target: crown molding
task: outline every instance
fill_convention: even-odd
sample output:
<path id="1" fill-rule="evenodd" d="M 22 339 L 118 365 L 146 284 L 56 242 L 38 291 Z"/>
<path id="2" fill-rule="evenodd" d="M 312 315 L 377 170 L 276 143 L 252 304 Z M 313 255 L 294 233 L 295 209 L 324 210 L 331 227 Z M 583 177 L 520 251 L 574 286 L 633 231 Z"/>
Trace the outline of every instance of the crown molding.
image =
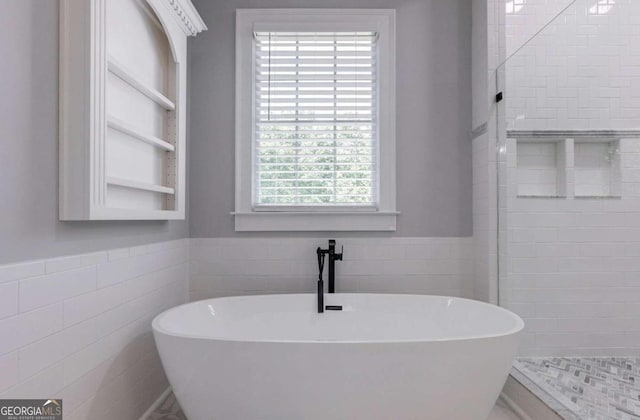
<path id="1" fill-rule="evenodd" d="M 194 36 L 203 31 L 208 29 L 206 25 L 190 0 L 165 0 L 168 4 L 173 12 L 175 18 L 187 36 Z"/>

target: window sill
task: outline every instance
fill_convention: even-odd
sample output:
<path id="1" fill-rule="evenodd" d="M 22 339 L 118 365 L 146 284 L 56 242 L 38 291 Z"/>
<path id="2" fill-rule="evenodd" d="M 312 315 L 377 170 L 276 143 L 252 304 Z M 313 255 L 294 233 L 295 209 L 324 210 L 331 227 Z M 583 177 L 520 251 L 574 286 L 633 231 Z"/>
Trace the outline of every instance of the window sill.
<path id="1" fill-rule="evenodd" d="M 398 212 L 263 212 L 234 212 L 235 222 L 235 231 L 299 231 L 303 232 L 316 231 L 395 231 Z"/>

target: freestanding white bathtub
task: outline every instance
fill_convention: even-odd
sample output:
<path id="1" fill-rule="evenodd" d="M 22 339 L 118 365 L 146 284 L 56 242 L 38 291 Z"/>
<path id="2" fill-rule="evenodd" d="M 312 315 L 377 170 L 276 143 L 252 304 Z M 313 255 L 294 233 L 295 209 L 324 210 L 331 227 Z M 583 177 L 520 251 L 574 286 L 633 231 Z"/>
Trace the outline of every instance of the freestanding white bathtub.
<path id="1" fill-rule="evenodd" d="M 154 335 L 164 368 L 177 399 L 189 420 L 444 420 L 483 420 L 487 418 L 509 373 L 524 323 L 517 315 L 496 306 L 466 299 L 432 296 L 377 294 L 325 294 L 325 305 L 343 305 L 343 311 L 316 313 L 316 296 L 311 294 L 218 298 L 191 303 L 173 308 L 157 316 L 153 322 Z"/>

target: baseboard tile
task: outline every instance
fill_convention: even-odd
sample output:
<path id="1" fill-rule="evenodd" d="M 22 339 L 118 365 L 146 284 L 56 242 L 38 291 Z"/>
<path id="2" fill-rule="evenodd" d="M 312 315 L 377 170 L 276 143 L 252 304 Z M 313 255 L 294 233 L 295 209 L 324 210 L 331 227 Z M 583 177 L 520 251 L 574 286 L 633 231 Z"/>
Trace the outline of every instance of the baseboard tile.
<path id="1" fill-rule="evenodd" d="M 507 407 L 511 410 L 522 420 L 533 420 L 522 408 L 509 397 L 505 393 L 501 393 L 499 399 Z"/>
<path id="2" fill-rule="evenodd" d="M 510 406 L 518 415 L 524 414 L 523 420 L 572 420 L 572 418 L 561 415 L 549 406 L 514 377 L 510 375 L 506 382 L 501 395 L 504 402 Z"/>
<path id="3" fill-rule="evenodd" d="M 160 405 L 167 397 L 171 392 L 171 387 L 169 387 L 165 390 L 161 394 L 152 404 L 143 414 L 140 418 L 139 420 L 147 420 L 147 419 Z"/>

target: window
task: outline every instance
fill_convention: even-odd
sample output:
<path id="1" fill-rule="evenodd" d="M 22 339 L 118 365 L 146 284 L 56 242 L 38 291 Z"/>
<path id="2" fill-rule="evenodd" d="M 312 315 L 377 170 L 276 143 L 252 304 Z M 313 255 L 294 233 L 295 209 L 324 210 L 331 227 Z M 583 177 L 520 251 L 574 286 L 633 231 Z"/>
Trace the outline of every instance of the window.
<path id="1" fill-rule="evenodd" d="M 520 12 L 525 5 L 526 4 L 526 0 L 509 0 L 505 3 L 506 7 L 506 14 L 512 14 Z"/>
<path id="2" fill-rule="evenodd" d="M 267 9 L 237 10 L 236 90 L 236 203 L 235 220 L 236 230 L 323 230 L 395 230 L 395 99 L 394 12 L 389 10 Z"/>
<path id="3" fill-rule="evenodd" d="M 613 0 L 597 0 L 597 3 L 592 6 L 588 9 L 588 15 L 604 15 L 608 14 L 615 5 L 617 1 Z"/>
<path id="4" fill-rule="evenodd" d="M 377 201 L 376 174 L 377 165 L 376 96 L 376 32 L 256 32 L 255 37 L 256 50 L 255 65 L 255 95 L 256 113 L 254 119 L 254 203 L 254 207 L 305 206 L 374 206 Z"/>

